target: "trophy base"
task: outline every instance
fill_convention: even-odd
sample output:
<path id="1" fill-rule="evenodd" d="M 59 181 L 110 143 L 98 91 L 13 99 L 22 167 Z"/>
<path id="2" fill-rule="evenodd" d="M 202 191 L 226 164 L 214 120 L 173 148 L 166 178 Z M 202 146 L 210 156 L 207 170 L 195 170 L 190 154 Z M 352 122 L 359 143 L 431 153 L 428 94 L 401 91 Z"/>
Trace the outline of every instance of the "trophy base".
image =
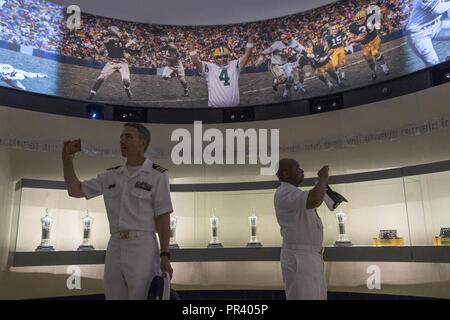
<path id="1" fill-rule="evenodd" d="M 80 245 L 77 250 L 80 251 L 92 251 L 96 249 L 91 245 Z"/>
<path id="2" fill-rule="evenodd" d="M 258 248 L 263 247 L 261 243 L 259 242 L 251 242 L 247 243 L 246 247 L 249 248 Z"/>
<path id="3" fill-rule="evenodd" d="M 178 244 L 171 244 L 170 243 L 169 248 L 173 248 L 177 249 L 180 248 Z"/>
<path id="4" fill-rule="evenodd" d="M 438 236 L 434 238 L 433 242 L 435 246 L 446 246 L 450 245 L 450 238 L 446 237 L 447 238 L 443 238 Z"/>
<path id="5" fill-rule="evenodd" d="M 207 247 L 208 248 L 223 248 L 223 245 L 220 243 L 209 243 Z"/>
<path id="6" fill-rule="evenodd" d="M 336 241 L 334 244 L 335 247 L 348 247 L 352 246 L 352 245 L 351 241 Z"/>
<path id="7" fill-rule="evenodd" d="M 403 238 L 389 239 L 385 239 L 373 238 L 372 243 L 375 246 L 403 246 L 404 244 L 404 240 Z"/>
<path id="8" fill-rule="evenodd" d="M 39 246 L 34 250 L 37 251 L 55 251 L 54 247 L 52 246 Z"/>

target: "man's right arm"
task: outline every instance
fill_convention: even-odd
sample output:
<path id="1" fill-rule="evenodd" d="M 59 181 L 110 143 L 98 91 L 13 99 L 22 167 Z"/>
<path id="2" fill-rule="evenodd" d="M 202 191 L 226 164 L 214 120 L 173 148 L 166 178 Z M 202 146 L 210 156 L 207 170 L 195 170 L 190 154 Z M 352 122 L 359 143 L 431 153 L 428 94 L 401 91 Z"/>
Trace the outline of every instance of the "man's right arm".
<path id="1" fill-rule="evenodd" d="M 308 196 L 306 206 L 307 209 L 314 209 L 320 206 L 323 202 L 327 187 L 329 179 L 329 176 L 328 172 L 329 170 L 328 166 L 324 166 L 318 173 L 319 178 L 318 182 L 313 189 L 310 190 Z"/>
<path id="2" fill-rule="evenodd" d="M 62 155 L 64 178 L 68 192 L 69 196 L 77 198 L 81 198 L 85 196 L 81 188 L 81 183 L 76 174 L 74 169 L 73 160 L 75 153 L 79 151 L 80 147 L 80 143 L 79 139 L 74 141 L 68 141 L 64 142 Z"/>

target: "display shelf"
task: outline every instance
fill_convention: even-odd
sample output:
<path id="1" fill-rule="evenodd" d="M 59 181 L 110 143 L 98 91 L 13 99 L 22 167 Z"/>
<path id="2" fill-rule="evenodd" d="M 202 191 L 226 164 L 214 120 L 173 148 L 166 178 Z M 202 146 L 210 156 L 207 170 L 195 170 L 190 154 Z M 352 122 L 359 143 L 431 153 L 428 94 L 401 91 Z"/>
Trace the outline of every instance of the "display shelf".
<path id="1" fill-rule="evenodd" d="M 433 241 L 442 228 L 450 228 L 450 218 L 447 213 L 450 204 L 450 160 L 413 166 L 332 176 L 330 183 L 334 189 L 350 200 L 339 207 L 347 213 L 346 230 L 349 239 L 354 245 L 350 247 L 333 247 L 338 237 L 338 225 L 335 212 L 331 212 L 323 205 L 317 211 L 324 224 L 324 257 L 326 261 L 369 261 L 450 263 L 450 246 L 433 246 Z M 279 261 L 281 240 L 273 206 L 273 196 L 279 181 L 228 182 L 218 183 L 197 183 L 171 184 L 174 215 L 178 218 L 176 240 L 182 249 L 172 249 L 173 262 L 241 261 Z M 64 182 L 47 180 L 22 179 L 16 183 L 15 205 L 11 234 L 9 266 L 25 266 L 103 264 L 109 235 L 108 223 L 102 196 L 88 201 L 68 197 Z M 55 246 L 56 252 L 34 252 L 40 241 L 40 218 L 49 207 L 51 216 L 56 219 L 52 229 L 51 244 Z M 92 235 L 92 245 L 98 250 L 85 252 L 74 251 L 82 242 L 82 228 L 81 219 L 87 210 L 95 220 Z M 398 247 L 375 247 L 371 245 L 372 239 L 379 236 L 380 230 L 398 230 L 398 236 L 403 238 L 405 245 Z M 211 232 L 209 218 L 216 211 L 220 217 L 219 238 L 225 247 L 219 249 L 205 248 L 210 241 Z M 258 215 L 258 240 L 265 246 L 261 248 L 249 248 L 243 247 L 250 239 L 248 216 L 253 211 Z M 315 177 L 303 181 L 302 188 L 306 190 L 314 185 Z"/>
<path id="2" fill-rule="evenodd" d="M 440 263 L 450 263 L 450 247 L 418 246 L 411 247 L 407 246 L 403 247 L 378 247 L 357 246 L 353 247 L 324 247 L 324 260 L 331 262 L 344 261 L 365 262 L 417 262 Z M 192 248 L 172 249 L 172 262 L 205 262 L 220 261 L 224 262 L 229 261 L 279 261 L 281 247 L 267 247 L 265 248 L 222 248 L 218 249 L 200 248 Z M 104 264 L 106 251 L 102 250 L 97 250 L 89 252 L 69 251 L 41 252 L 17 252 L 10 255 L 10 265 L 14 267 L 45 266 L 52 265 L 81 265 Z"/>

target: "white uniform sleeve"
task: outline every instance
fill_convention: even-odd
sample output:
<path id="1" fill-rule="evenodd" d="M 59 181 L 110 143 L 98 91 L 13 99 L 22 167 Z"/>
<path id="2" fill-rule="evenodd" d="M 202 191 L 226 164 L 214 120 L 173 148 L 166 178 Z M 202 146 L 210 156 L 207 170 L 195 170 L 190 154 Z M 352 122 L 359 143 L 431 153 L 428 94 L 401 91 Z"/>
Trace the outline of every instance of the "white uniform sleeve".
<path id="1" fill-rule="evenodd" d="M 169 179 L 168 175 L 164 173 L 157 178 L 154 185 L 153 200 L 153 209 L 156 217 L 157 216 L 168 213 L 172 213 L 173 210 L 170 193 L 170 186 Z"/>
<path id="2" fill-rule="evenodd" d="M 306 212 L 307 208 L 307 200 L 309 192 L 310 191 L 302 191 L 297 189 L 292 191 L 287 192 L 284 196 L 280 198 L 280 202 L 281 208 L 287 210 L 292 211 L 290 210 L 295 210 L 298 212 Z M 299 209 L 301 210 L 296 210 Z"/>
<path id="3" fill-rule="evenodd" d="M 22 70 L 16 69 L 16 71 L 17 73 L 22 75 L 25 78 L 38 78 L 38 74 L 37 73 L 29 72 Z"/>
<path id="4" fill-rule="evenodd" d="M 90 199 L 98 196 L 103 194 L 103 188 L 102 179 L 101 175 L 96 176 L 98 177 L 92 179 L 81 182 L 81 187 L 82 191 L 86 198 L 86 199 Z"/>
<path id="5" fill-rule="evenodd" d="M 270 54 L 278 50 L 278 48 L 277 43 L 273 43 L 269 48 L 265 49 L 262 53 L 266 55 L 269 54 Z"/>

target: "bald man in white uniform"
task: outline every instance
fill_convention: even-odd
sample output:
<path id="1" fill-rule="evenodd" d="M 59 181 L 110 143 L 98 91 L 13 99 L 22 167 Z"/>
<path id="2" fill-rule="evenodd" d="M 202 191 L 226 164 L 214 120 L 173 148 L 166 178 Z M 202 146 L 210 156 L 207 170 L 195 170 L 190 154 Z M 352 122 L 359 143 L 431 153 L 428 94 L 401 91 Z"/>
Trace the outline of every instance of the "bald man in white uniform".
<path id="1" fill-rule="evenodd" d="M 304 181 L 304 172 L 300 167 L 297 161 L 293 159 L 281 159 L 277 175 L 281 183 L 277 189 L 274 198 L 274 203 L 277 220 L 280 226 L 280 231 L 283 241 L 280 259 L 285 290 L 287 300 L 327 300 L 327 291 L 324 271 L 323 250 L 323 224 L 315 209 L 323 203 L 329 178 L 328 171 L 328 166 L 324 166 L 318 173 L 318 181 L 315 187 L 309 191 L 303 191 L 297 188 Z"/>

